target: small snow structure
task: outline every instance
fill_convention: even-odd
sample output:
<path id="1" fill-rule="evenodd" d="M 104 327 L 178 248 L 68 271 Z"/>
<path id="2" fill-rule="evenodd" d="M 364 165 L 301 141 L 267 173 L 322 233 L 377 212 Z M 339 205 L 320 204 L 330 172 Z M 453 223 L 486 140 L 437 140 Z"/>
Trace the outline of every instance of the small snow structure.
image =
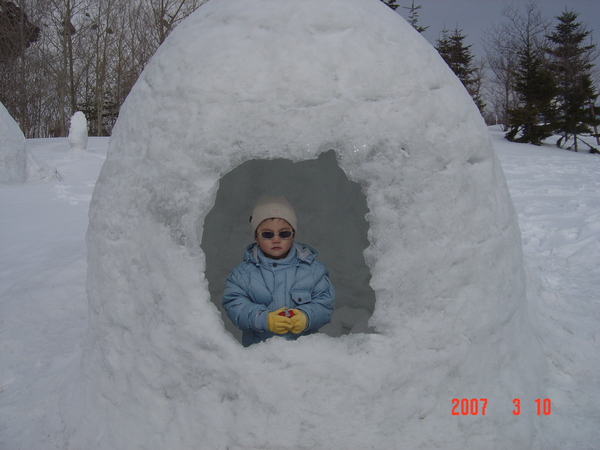
<path id="1" fill-rule="evenodd" d="M 72 151 L 85 151 L 87 147 L 88 137 L 88 127 L 87 120 L 83 112 L 77 110 L 71 118 L 70 123 L 70 127 L 68 139 Z"/>
<path id="2" fill-rule="evenodd" d="M 19 126 L 10 115 L 2 103 L 0 103 L 0 183 L 6 184 L 23 183 L 27 180 L 27 163 L 26 140 Z"/>
<path id="3" fill-rule="evenodd" d="M 528 448 L 536 445 L 535 399 L 543 397 L 544 356 L 529 324 L 520 234 L 505 180 L 485 125 L 467 92 L 436 52 L 409 24 L 378 0 L 211 0 L 182 22 L 157 51 L 123 105 L 91 203 L 88 236 L 89 331 L 83 355 L 79 400 L 66 411 L 69 448 L 354 449 L 426 448 Z M 315 247 L 329 268 L 337 293 L 334 329 L 291 342 L 277 338 L 244 349 L 219 312 L 219 304 L 226 274 L 241 260 L 245 245 L 252 241 L 247 219 L 261 194 L 284 194 L 298 211 L 298 240 Z M 530 409 L 518 416 L 513 413 L 515 398 Z"/>

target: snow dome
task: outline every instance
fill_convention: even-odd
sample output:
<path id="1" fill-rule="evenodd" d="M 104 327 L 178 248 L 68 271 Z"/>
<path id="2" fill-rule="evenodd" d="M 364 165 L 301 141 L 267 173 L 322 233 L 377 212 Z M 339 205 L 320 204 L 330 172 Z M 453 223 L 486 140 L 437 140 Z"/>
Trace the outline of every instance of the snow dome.
<path id="1" fill-rule="evenodd" d="M 544 372 L 543 355 L 532 334 L 528 318 L 520 234 L 504 178 L 483 121 L 466 91 L 435 51 L 409 24 L 378 0 L 210 0 L 187 19 L 164 42 L 135 85 L 121 111 L 91 203 L 88 248 L 89 333 L 83 352 L 80 411 L 69 410 L 69 438 L 74 448 L 230 448 L 291 449 L 418 448 L 525 448 L 534 444 L 537 426 L 532 414 L 514 416 L 512 399 L 519 398 L 523 404 L 541 396 L 539 381 Z M 296 209 L 299 220 L 297 240 L 315 247 L 329 268 L 337 293 L 333 324 L 322 332 L 291 342 L 278 338 L 244 349 L 218 308 L 226 274 L 240 261 L 245 245 L 252 241 L 247 219 L 261 194 L 284 194 Z M 453 414 L 454 399 L 487 399 L 486 414 Z"/>
<path id="2" fill-rule="evenodd" d="M 10 115 L 2 103 L 0 103 L 0 183 L 22 183 L 26 181 L 27 174 L 26 161 L 27 163 L 26 142 L 23 133 L 16 122 Z"/>

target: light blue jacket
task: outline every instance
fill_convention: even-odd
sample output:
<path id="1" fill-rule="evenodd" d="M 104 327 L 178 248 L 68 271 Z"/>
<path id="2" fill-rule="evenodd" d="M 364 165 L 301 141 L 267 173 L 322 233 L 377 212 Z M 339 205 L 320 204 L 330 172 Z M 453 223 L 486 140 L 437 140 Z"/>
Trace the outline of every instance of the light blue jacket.
<path id="1" fill-rule="evenodd" d="M 294 243 L 288 255 L 284 259 L 278 260 L 270 259 L 262 252 L 257 244 L 253 243 L 246 248 L 243 262 L 237 266 L 227 278 L 222 304 L 234 325 L 243 331 L 242 342 L 245 347 L 265 340 L 276 335 L 268 330 L 267 313 L 283 308 L 298 309 L 307 315 L 307 328 L 300 334 L 287 333 L 281 336 L 293 341 L 303 335 L 314 333 L 322 326 L 330 322 L 334 303 L 334 289 L 328 277 L 328 271 L 325 265 L 315 259 L 318 253 L 306 244 Z"/>

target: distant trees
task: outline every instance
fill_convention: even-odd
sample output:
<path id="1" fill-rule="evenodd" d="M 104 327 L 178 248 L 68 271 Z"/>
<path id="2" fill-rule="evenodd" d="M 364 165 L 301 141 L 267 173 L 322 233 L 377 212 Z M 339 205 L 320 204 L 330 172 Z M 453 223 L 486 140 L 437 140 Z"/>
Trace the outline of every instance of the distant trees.
<path id="1" fill-rule="evenodd" d="M 27 137 L 67 136 L 69 119 L 77 109 L 84 111 L 89 123 L 90 135 L 110 135 L 122 103 L 148 61 L 158 47 L 179 22 L 207 0 L 16 0 L 10 1 L 0 0 L 0 99 L 19 124 Z M 14 42 L 21 46 L 21 51 L 16 48 Z"/>
<path id="2" fill-rule="evenodd" d="M 452 32 L 443 29 L 441 37 L 437 39 L 435 48 L 440 55 L 463 84 L 480 110 L 482 112 L 484 105 L 481 94 L 483 81 L 483 68 L 481 65 L 477 66 L 473 63 L 473 56 L 470 50 L 470 46 L 464 44 L 465 35 L 457 28 Z M 427 30 L 428 26 L 423 26 L 418 23 L 418 12 L 422 6 L 416 5 L 413 0 L 410 6 L 405 6 L 402 8 L 408 10 L 408 23 L 420 33 L 422 33 Z"/>
<path id="3" fill-rule="evenodd" d="M 549 26 L 549 22 L 543 19 L 535 3 L 528 3 L 525 16 L 519 16 L 513 9 L 510 18 L 515 31 L 510 34 L 517 58 L 512 80 L 517 102 L 507 110 L 508 119 L 507 123 L 508 129 L 506 136 L 509 140 L 540 145 L 544 139 L 552 135 L 554 115 L 553 99 L 556 94 L 555 82 L 546 60 L 544 36 Z"/>
<path id="4" fill-rule="evenodd" d="M 33 23 L 26 13 L 22 0 L 17 4 L 8 1 L 0 0 L 0 89 L 11 90 L 18 86 L 23 87 L 18 91 L 10 91 L 14 101 L 12 108 L 4 102 L 4 98 L 0 95 L 0 100 L 19 123 L 25 124 L 31 121 L 31 108 L 28 108 L 28 94 L 26 87 L 31 74 L 32 67 L 23 60 L 26 51 L 32 43 L 38 41 L 41 29 Z"/>
<path id="5" fill-rule="evenodd" d="M 543 105 L 545 95 L 536 96 L 530 89 L 534 88 L 534 80 L 543 79 L 544 37 L 551 23 L 543 18 L 535 2 L 529 2 L 525 7 L 525 11 L 523 15 L 518 8 L 511 6 L 505 8 L 503 14 L 504 19 L 485 39 L 488 66 L 492 74 L 491 81 L 489 86 L 491 103 L 498 121 L 508 127 L 507 138 L 513 140 L 522 138 L 516 134 L 524 132 L 534 140 L 545 132 L 537 128 L 539 121 L 545 114 Z"/>
<path id="6" fill-rule="evenodd" d="M 27 137 L 67 136 L 69 119 L 77 109 L 84 112 L 88 120 L 90 135 L 109 135 L 117 118 L 120 107 L 151 56 L 179 22 L 207 0 L 0 0 L 0 100 L 19 124 Z M 486 64 L 474 61 L 470 45 L 465 45 L 466 37 L 458 26 L 453 31 L 443 30 L 435 45 L 441 56 L 465 86 L 484 116 L 505 126 L 507 139 L 538 144 L 551 134 L 559 133 L 557 145 L 578 151 L 582 144 L 581 135 L 597 135 L 598 119 L 594 106 L 598 96 L 597 80 L 594 76 L 596 47 L 591 40 L 591 33 L 582 26 L 576 13 L 567 10 L 555 20 L 555 29 L 541 14 L 534 0 L 523 7 L 505 7 L 502 21 L 485 38 Z M 401 10 L 413 28 L 422 33 L 428 28 L 419 23 L 420 6 L 413 1 L 380 0 L 398 14 Z"/>
<path id="7" fill-rule="evenodd" d="M 396 1 L 397 0 L 380 0 L 381 2 L 385 4 L 393 10 L 395 11 L 399 6 Z"/>
<path id="8" fill-rule="evenodd" d="M 508 129 L 506 136 L 507 140 L 541 145 L 542 141 L 553 134 L 555 113 L 554 98 L 557 92 L 554 78 L 542 54 L 532 45 L 528 43 L 518 51 L 518 65 L 515 72 L 515 83 L 514 87 L 518 101 L 516 106 L 508 110 Z"/>
<path id="9" fill-rule="evenodd" d="M 437 39 L 437 43 L 436 48 L 440 55 L 456 75 L 463 84 L 480 110 L 481 112 L 485 106 L 481 97 L 482 69 L 473 65 L 473 56 L 470 50 L 471 45 L 467 46 L 463 43 L 466 36 L 462 34 L 462 31 L 457 28 L 453 31 L 443 30 L 441 37 Z"/>
<path id="10" fill-rule="evenodd" d="M 39 28 L 30 22 L 23 8 L 9 1 L 0 0 L 0 61 L 5 62 L 18 57 L 34 42 L 38 40 L 40 32 Z"/>
<path id="11" fill-rule="evenodd" d="M 420 33 L 423 33 L 429 27 L 424 27 L 418 24 L 418 12 L 420 8 L 421 10 L 422 5 L 415 5 L 414 0 L 413 0 L 410 7 L 402 7 L 409 11 L 408 23 Z"/>
<path id="12" fill-rule="evenodd" d="M 540 145 L 543 140 L 556 133 L 561 135 L 556 145 L 563 146 L 570 138 L 573 144 L 568 147 L 577 151 L 579 142 L 584 142 L 577 137 L 584 133 L 591 134 L 598 121 L 592 107 L 599 94 L 591 76 L 595 54 L 593 44 L 584 45 L 584 40 L 590 36 L 576 20 L 577 14 L 567 11 L 557 18 L 558 23 L 552 33 L 550 22 L 543 18 L 535 2 L 529 2 L 523 15 L 515 8 L 509 7 L 504 12 L 505 22 L 499 25 L 486 39 L 486 50 L 488 54 L 488 64 L 494 76 L 491 83 L 492 102 L 500 122 L 507 126 L 506 139 Z"/>
<path id="13" fill-rule="evenodd" d="M 556 144 L 560 146 L 572 141 L 569 148 L 578 151 L 579 141 L 589 146 L 578 137 L 583 134 L 591 134 L 600 123 L 594 111 L 594 104 L 598 96 L 598 91 L 592 80 L 591 71 L 595 54 L 596 45 L 583 43 L 590 35 L 577 20 L 578 14 L 571 11 L 565 11 L 557 18 L 558 22 L 553 33 L 547 36 L 549 41 L 547 52 L 550 57 L 549 66 L 556 78 L 557 91 L 556 100 L 556 106 L 557 112 L 554 130 L 561 135 Z"/>

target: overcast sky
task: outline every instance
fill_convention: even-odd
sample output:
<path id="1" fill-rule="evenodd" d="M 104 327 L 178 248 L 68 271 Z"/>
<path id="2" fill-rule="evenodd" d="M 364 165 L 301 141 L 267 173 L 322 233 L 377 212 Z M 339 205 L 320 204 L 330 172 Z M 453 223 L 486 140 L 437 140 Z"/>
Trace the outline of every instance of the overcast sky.
<path id="1" fill-rule="evenodd" d="M 466 45 L 474 45 L 470 48 L 477 59 L 485 54 L 481 40 L 486 32 L 492 29 L 503 20 L 502 12 L 506 5 L 512 5 L 518 7 L 523 11 L 529 0 L 414 0 L 415 6 L 422 5 L 418 12 L 420 25 L 429 27 L 423 34 L 432 45 L 436 44 L 436 39 L 440 37 L 440 32 L 445 28 L 452 31 L 458 26 L 466 37 L 464 41 Z M 552 18 L 559 15 L 567 8 L 579 13 L 578 21 L 584 22 L 588 30 L 593 32 L 594 39 L 597 43 L 600 30 L 600 0 L 537 0 L 538 8 L 545 17 Z M 397 0 L 397 4 L 401 5 L 397 10 L 404 18 L 408 18 L 409 10 L 402 8 L 411 6 L 413 0 Z"/>

